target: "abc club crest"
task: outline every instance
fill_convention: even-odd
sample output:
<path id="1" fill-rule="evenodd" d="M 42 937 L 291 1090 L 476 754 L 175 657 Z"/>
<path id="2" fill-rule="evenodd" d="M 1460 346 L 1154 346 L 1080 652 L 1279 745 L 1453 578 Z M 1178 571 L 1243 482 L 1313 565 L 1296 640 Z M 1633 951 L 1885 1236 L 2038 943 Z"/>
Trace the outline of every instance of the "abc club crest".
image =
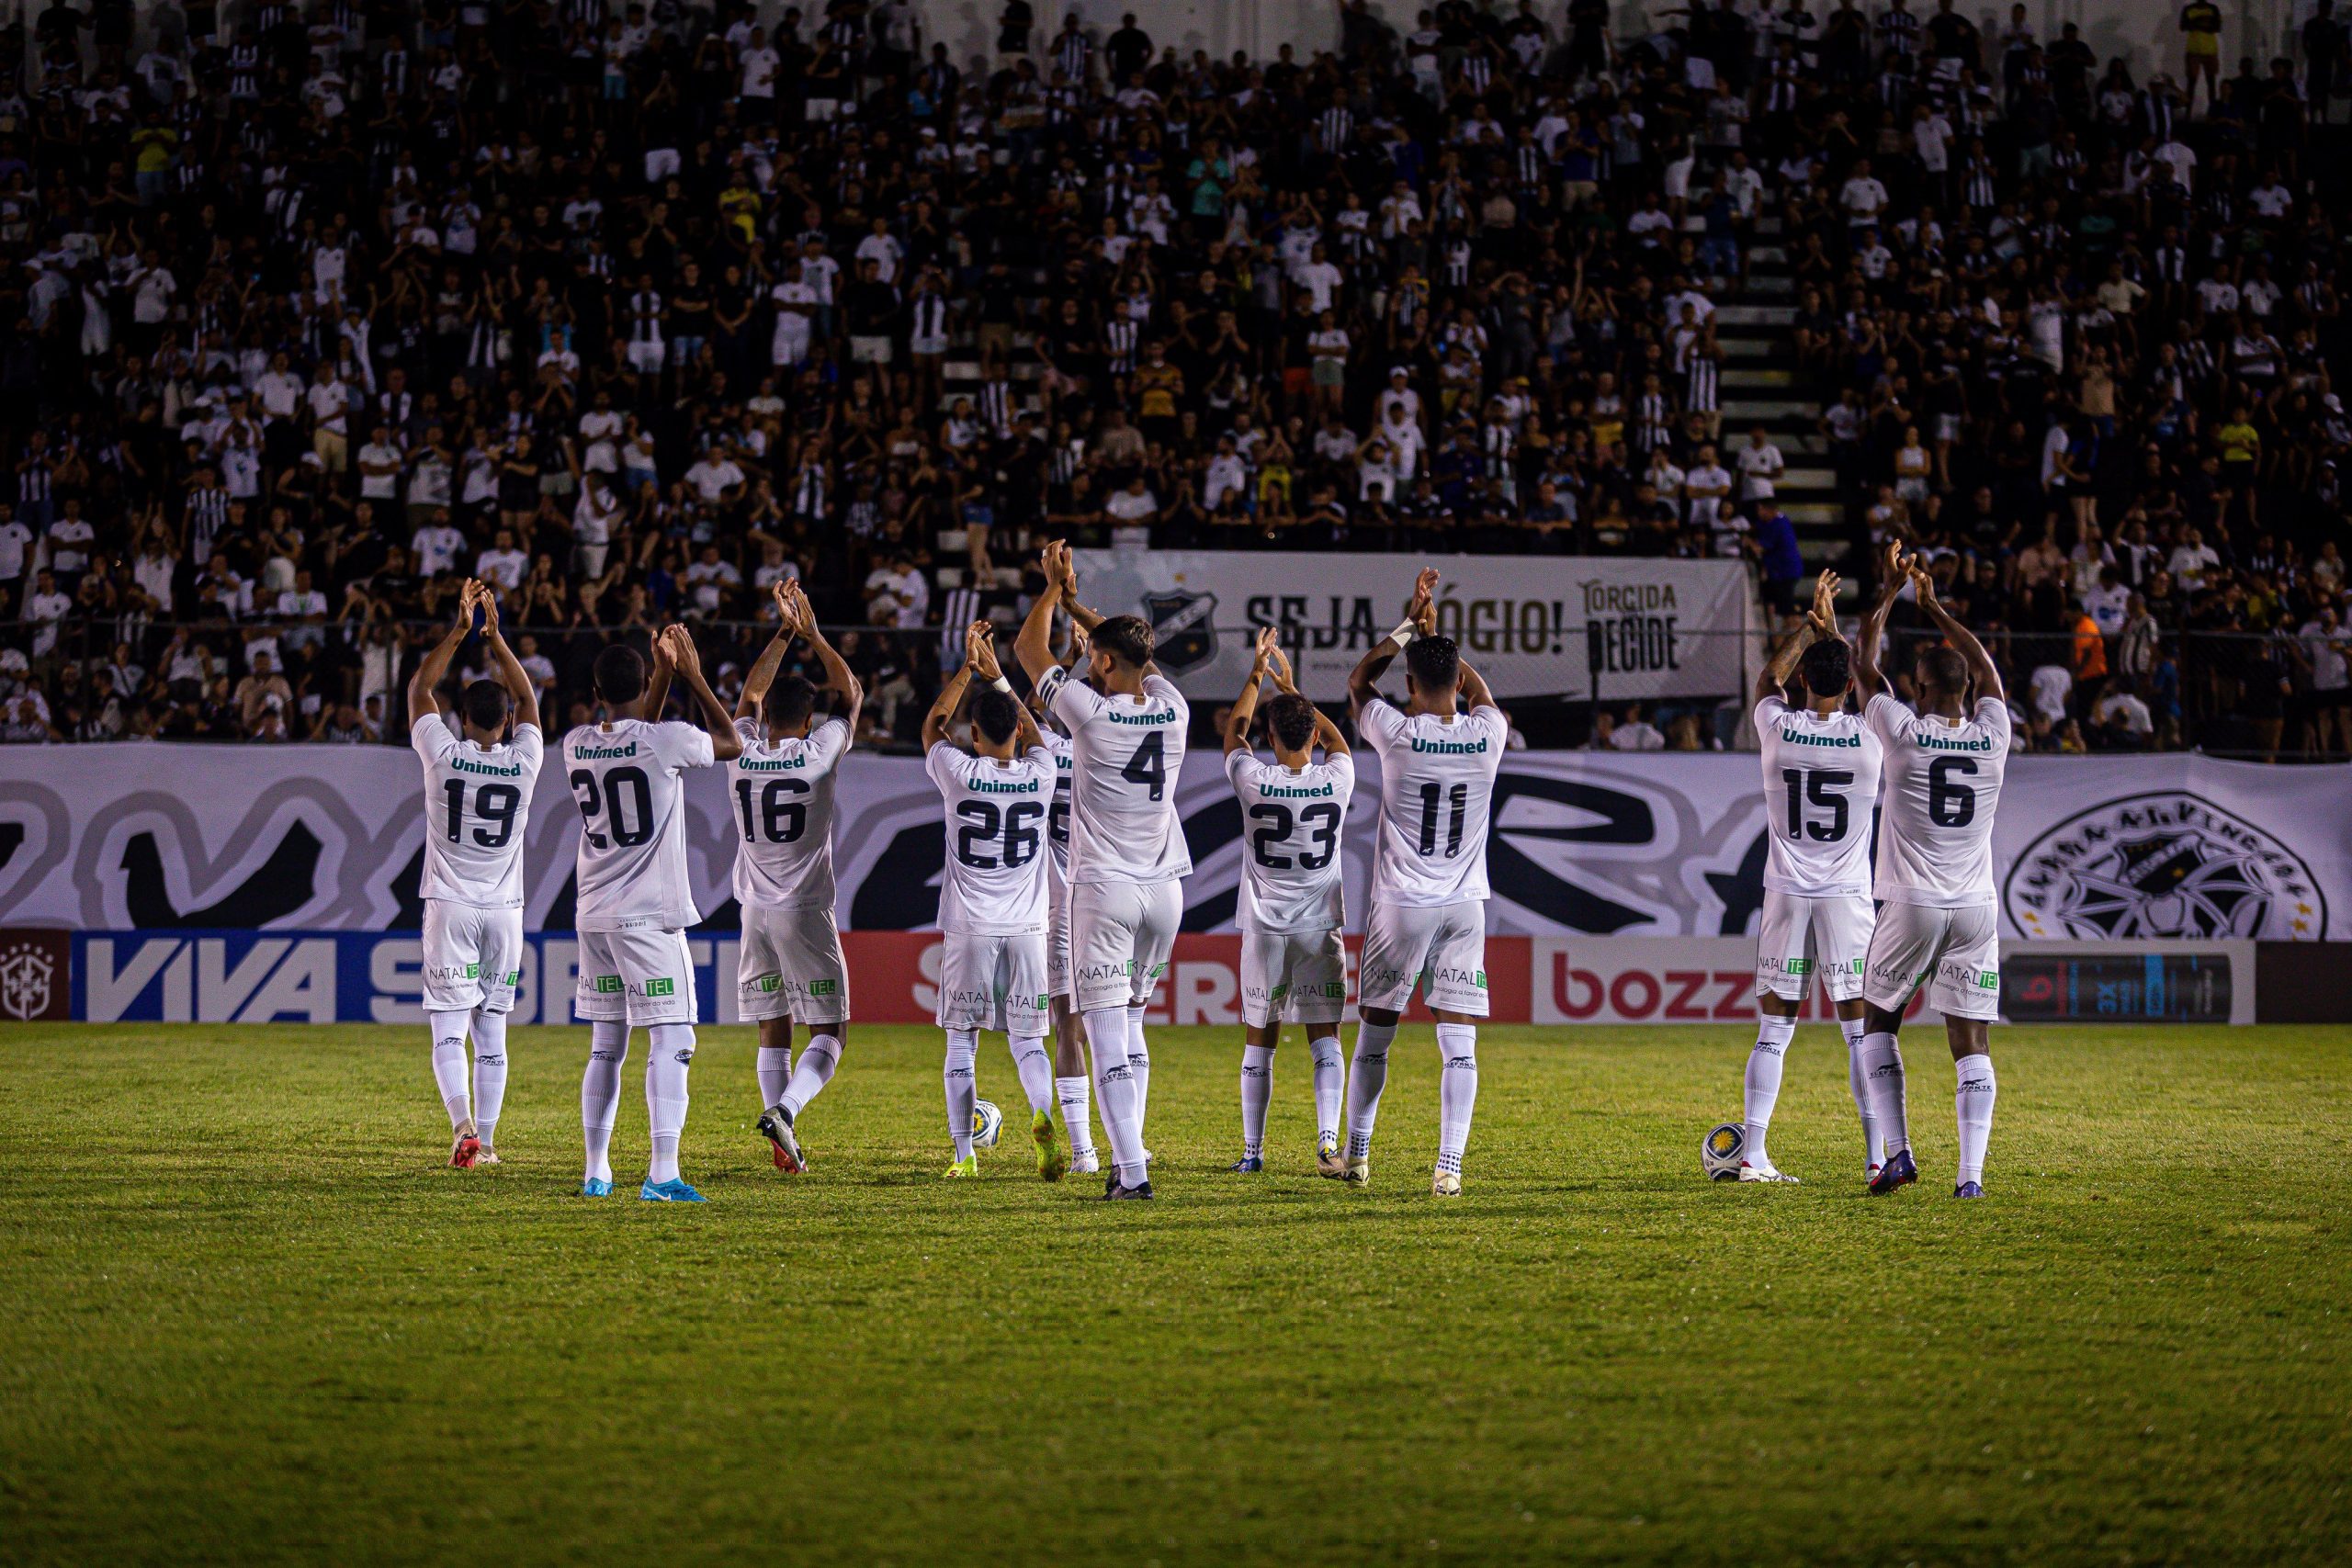
<path id="1" fill-rule="evenodd" d="M 2005 886 L 2005 902 L 2015 927 L 2026 937 L 2074 940 L 2323 940 L 2327 931 L 2326 901 L 2312 871 L 2293 851 L 2265 830 L 2188 791 L 2159 791 L 2120 798 L 2070 817 L 2039 837 L 2014 862 Z"/>
<path id="2" fill-rule="evenodd" d="M 1213 615 L 1217 602 L 1214 594 L 1179 592 L 1144 595 L 1142 603 L 1154 632 L 1153 659 L 1163 670 L 1181 674 L 1215 658 L 1216 648 Z"/>

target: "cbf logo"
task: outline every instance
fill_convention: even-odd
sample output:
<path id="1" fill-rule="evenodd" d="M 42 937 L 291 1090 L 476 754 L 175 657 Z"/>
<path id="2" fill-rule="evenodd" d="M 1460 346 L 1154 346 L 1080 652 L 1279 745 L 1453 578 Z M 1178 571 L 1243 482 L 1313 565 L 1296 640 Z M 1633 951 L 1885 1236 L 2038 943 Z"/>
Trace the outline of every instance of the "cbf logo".
<path id="1" fill-rule="evenodd" d="M 1144 612 L 1153 626 L 1153 660 L 1165 670 L 1182 673 L 1214 658 L 1216 649 L 1213 615 L 1217 602 L 1215 595 L 1179 591 L 1143 596 Z"/>
<path id="2" fill-rule="evenodd" d="M 2087 940 L 2323 940 L 2327 929 L 2327 906 L 2315 876 L 2298 854 L 2267 831 L 2191 793 L 2165 790 L 2125 797 L 2077 814 L 2043 833 L 2014 862 L 2003 890 L 2007 912 L 2017 928 L 2029 938 Z"/>
<path id="3" fill-rule="evenodd" d="M 27 942 L 15 943 L 0 951 L 0 1013 L 21 1021 L 42 1017 L 52 1010 L 57 966 L 53 954 L 41 945 Z"/>

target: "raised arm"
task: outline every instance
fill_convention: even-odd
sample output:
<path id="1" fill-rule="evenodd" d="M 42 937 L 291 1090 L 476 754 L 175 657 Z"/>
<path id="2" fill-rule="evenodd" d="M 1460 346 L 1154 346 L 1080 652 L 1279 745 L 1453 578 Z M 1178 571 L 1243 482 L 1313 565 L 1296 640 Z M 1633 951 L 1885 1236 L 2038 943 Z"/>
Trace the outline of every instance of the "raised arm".
<path id="1" fill-rule="evenodd" d="M 446 675 L 458 648 L 470 629 L 476 600 L 474 584 L 470 582 L 461 591 L 456 622 L 438 643 L 424 654 L 408 686 L 409 723 L 412 728 L 420 720 L 437 712 L 434 694 Z"/>
<path id="2" fill-rule="evenodd" d="M 778 627 L 773 638 L 758 657 L 747 676 L 734 713 L 737 719 L 755 716 L 797 633 L 797 621 L 789 612 L 790 600 L 783 579 L 772 586 L 772 597 L 778 613 Z"/>
<path id="3" fill-rule="evenodd" d="M 643 714 L 646 720 L 658 722 L 665 707 L 673 672 L 673 663 L 671 651 L 661 636 L 656 636 L 651 642 L 651 661 L 646 689 Z"/>
<path id="4" fill-rule="evenodd" d="M 1047 581 L 1046 589 L 1038 594 L 1015 640 L 1015 656 L 1034 687 L 1057 664 L 1051 649 L 1051 631 L 1054 614 L 1061 599 L 1060 581 L 1057 570 L 1057 558 L 1066 561 L 1069 548 L 1061 541 L 1051 541 L 1045 547 L 1040 566 Z"/>
<path id="5" fill-rule="evenodd" d="M 1243 688 L 1232 705 L 1223 738 L 1223 750 L 1227 754 L 1248 749 L 1250 729 L 1254 718 L 1261 684 L 1268 672 L 1278 633 L 1274 626 L 1261 627 L 1256 642 L 1252 665 Z"/>
<path id="6" fill-rule="evenodd" d="M 818 626 L 813 608 L 797 581 L 792 583 L 786 592 L 795 614 L 797 634 L 808 642 L 827 678 L 821 689 L 834 693 L 842 699 L 842 716 L 854 739 L 861 712 L 864 694 L 862 685 Z"/>
<path id="7" fill-rule="evenodd" d="M 686 684 L 690 695 L 699 711 L 700 721 L 710 736 L 715 761 L 724 761 L 740 756 L 742 745 L 729 713 L 705 681 L 697 650 L 687 629 L 679 624 L 664 627 L 656 642 L 668 642 L 671 664 Z"/>
<path id="8" fill-rule="evenodd" d="M 538 728 L 541 723 L 535 689 L 529 676 L 505 641 L 501 628 L 497 596 L 483 584 L 478 581 L 469 583 L 484 615 L 484 635 L 502 683 L 509 693 L 514 709 L 516 728 L 526 725 Z"/>
<path id="9" fill-rule="evenodd" d="M 1835 637 L 1834 594 L 1839 581 L 1836 573 L 1825 570 L 1817 579 L 1813 603 L 1798 630 L 1782 643 L 1759 676 L 1751 697 L 1756 703 L 1781 693 L 1786 686 L 1800 657 L 1814 642 Z"/>
<path id="10" fill-rule="evenodd" d="M 949 739 L 949 732 L 955 716 L 960 707 L 975 671 L 974 648 L 974 628 L 967 628 L 965 644 L 965 662 L 943 684 L 940 694 L 923 719 L 921 729 L 921 741 L 926 752 L 933 747 Z"/>
<path id="11" fill-rule="evenodd" d="M 1896 597 L 1907 579 L 1909 564 L 1898 543 L 1890 542 L 1883 555 L 1879 595 L 1862 620 L 1854 650 L 1855 681 L 1865 701 L 1888 690 L 1888 683 L 1878 660 L 1885 620 Z"/>
<path id="12" fill-rule="evenodd" d="M 1434 628 L 1433 593 L 1440 576 L 1435 568 L 1425 568 L 1419 573 L 1405 623 L 1366 652 L 1349 675 L 1350 715 L 1359 712 L 1363 705 L 1377 695 L 1377 682 L 1397 653 L 1401 652 L 1414 635 L 1422 635 Z"/>
<path id="13" fill-rule="evenodd" d="M 2006 693 L 1998 669 L 1976 636 L 1948 611 L 1935 595 L 1932 579 L 1923 567 L 1915 566 L 1910 576 L 1917 602 L 1948 642 L 1962 654 L 1979 697 L 2005 698 Z"/>
<path id="14" fill-rule="evenodd" d="M 1317 707 L 1316 711 L 1316 736 L 1313 744 L 1321 746 L 1328 757 L 1350 755 L 1351 749 L 1335 723 Z M 1299 694 L 1288 658 L 1277 645 L 1272 648 L 1269 671 L 1280 693 L 1294 695 Z"/>

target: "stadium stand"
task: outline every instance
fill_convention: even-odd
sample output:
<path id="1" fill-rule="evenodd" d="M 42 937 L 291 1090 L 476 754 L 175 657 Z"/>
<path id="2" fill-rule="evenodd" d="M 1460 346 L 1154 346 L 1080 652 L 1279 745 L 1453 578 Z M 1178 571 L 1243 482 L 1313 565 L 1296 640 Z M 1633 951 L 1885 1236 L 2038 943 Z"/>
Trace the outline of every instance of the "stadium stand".
<path id="1" fill-rule="evenodd" d="M 784 8 L 442 0 L 53 4 L 0 33 L 0 739 L 398 740 L 399 688 L 468 575 L 492 582 L 557 724 L 587 717 L 586 670 L 605 640 L 689 619 L 724 682 L 751 661 L 768 583 L 800 576 L 869 689 L 870 740 L 910 744 L 956 626 L 1020 615 L 1044 537 L 1177 547 L 1738 557 L 1777 612 L 1823 567 L 1863 587 L 1878 541 L 1909 541 L 2004 663 L 2030 745 L 2050 750 L 2195 747 L 2262 758 L 2352 753 L 2341 465 L 2352 437 L 2331 373 L 2345 350 L 2342 128 L 2325 124 L 2345 39 L 2332 18 L 2266 67 L 2249 58 L 2200 101 L 2014 18 L 1993 37 L 1956 7 L 1653 6 L 1654 33 L 1619 39 L 1607 4 L 1440 5 L 1402 30 L 1349 0 L 1333 50 L 1188 57 L 1136 26 L 1046 33 L 1019 2 L 1003 7 L 993 57 L 954 61 L 904 0 Z"/>

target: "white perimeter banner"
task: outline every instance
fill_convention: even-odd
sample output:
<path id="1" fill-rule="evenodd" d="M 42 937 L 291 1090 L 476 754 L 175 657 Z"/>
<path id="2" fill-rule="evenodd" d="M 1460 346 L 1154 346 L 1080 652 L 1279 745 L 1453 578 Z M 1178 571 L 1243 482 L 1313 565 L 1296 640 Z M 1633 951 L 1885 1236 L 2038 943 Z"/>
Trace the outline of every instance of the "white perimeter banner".
<path id="1" fill-rule="evenodd" d="M 424 827 L 422 770 L 411 751 L 389 747 L 119 744 L 0 749 L 0 926 L 112 930 L 373 931 L 414 930 Z M 2081 942 L 2352 939 L 2352 767 L 2273 767 L 2171 754 L 2147 757 L 2014 758 L 1995 829 L 2004 930 L 2009 936 Z M 1489 843 L 1489 931 L 1533 937 L 1726 937 L 1754 932 L 1770 818 L 1755 754 L 1509 753 L 1498 774 Z M 944 846 L 941 803 L 918 758 L 853 755 L 843 764 L 835 845 L 841 923 L 849 930 L 916 931 L 934 926 Z M 1188 755 L 1175 793 L 1196 868 L 1185 886 L 1187 931 L 1230 930 L 1245 845 L 1240 815 L 1214 752 Z M 526 837 L 526 926 L 570 930 L 578 810 L 560 775 L 541 775 Z M 722 768 L 688 786 L 689 867 L 710 931 L 737 926 L 729 884 L 737 832 Z M 1343 831 L 1348 908 L 1353 930 L 1364 909 L 1379 780 L 1375 759 L 1359 752 L 1361 784 Z"/>
<path id="2" fill-rule="evenodd" d="M 1437 599 L 1439 630 L 1456 640 L 1498 696 L 1595 696 L 1605 702 L 1740 694 L 1753 677 L 1744 670 L 1751 595 L 1745 566 L 1727 560 L 1453 556 L 1434 560 L 1443 575 Z M 1351 667 L 1402 620 L 1417 573 L 1432 561 L 1409 554 L 1111 549 L 1076 552 L 1082 602 L 1097 612 L 1140 615 L 1155 626 L 1157 660 L 1192 699 L 1230 700 L 1248 673 L 1257 628 L 1280 626 L 1303 692 L 1317 701 L 1341 701 Z"/>

